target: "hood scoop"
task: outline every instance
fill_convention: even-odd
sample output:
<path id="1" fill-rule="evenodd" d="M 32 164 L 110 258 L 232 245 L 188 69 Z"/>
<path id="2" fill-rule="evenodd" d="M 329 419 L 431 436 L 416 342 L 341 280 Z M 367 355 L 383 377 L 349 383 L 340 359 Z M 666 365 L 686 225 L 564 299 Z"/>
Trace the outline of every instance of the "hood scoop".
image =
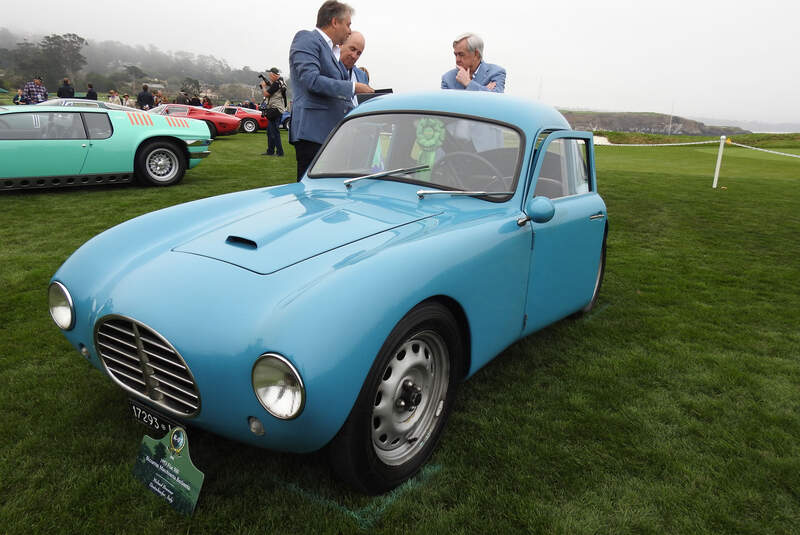
<path id="1" fill-rule="evenodd" d="M 241 247 L 248 249 L 257 249 L 258 247 L 257 243 L 250 239 L 243 237 L 239 236 L 229 235 L 225 241 L 229 244 Z"/>
<path id="2" fill-rule="evenodd" d="M 413 210 L 386 202 L 373 202 L 343 197 L 304 194 L 286 203 L 269 206 L 262 210 L 232 221 L 173 249 L 174 251 L 200 255 L 230 263 L 260 274 L 268 274 L 339 247 L 411 222 L 428 217 L 433 214 L 421 214 Z"/>

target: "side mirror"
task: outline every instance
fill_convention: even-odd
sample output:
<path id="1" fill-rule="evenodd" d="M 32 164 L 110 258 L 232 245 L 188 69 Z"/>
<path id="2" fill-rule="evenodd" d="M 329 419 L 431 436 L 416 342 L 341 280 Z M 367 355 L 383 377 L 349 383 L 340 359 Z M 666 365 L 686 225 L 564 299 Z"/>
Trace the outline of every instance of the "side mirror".
<path id="1" fill-rule="evenodd" d="M 534 197 L 529 206 L 528 214 L 531 220 L 537 223 L 544 223 L 552 219 L 555 211 L 555 207 L 553 203 L 548 197 L 541 196 Z"/>

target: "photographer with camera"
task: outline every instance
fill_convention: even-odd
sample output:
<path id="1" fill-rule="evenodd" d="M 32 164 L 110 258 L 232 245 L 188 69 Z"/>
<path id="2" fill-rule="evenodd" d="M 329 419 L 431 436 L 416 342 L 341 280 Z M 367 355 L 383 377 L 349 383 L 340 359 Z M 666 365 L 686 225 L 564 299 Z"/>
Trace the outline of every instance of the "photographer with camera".
<path id="1" fill-rule="evenodd" d="M 287 88 L 278 68 L 273 67 L 268 72 L 269 81 L 260 74 L 258 75 L 261 79 L 260 85 L 264 98 L 259 108 L 262 112 L 262 116 L 266 117 L 269 122 L 266 131 L 268 143 L 267 151 L 261 154 L 268 156 L 284 156 L 282 144 L 279 129 L 280 118 L 287 107 L 288 103 L 286 95 Z"/>

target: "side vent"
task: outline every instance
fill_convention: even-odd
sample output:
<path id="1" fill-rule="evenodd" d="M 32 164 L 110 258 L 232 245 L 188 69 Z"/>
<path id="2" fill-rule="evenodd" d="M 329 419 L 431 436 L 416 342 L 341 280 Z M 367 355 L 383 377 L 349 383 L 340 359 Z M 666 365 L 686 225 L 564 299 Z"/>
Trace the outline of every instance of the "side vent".
<path id="1" fill-rule="evenodd" d="M 238 236 L 231 235 L 227 237 L 226 242 L 232 245 L 249 249 L 257 249 L 257 244 L 252 240 Z"/>

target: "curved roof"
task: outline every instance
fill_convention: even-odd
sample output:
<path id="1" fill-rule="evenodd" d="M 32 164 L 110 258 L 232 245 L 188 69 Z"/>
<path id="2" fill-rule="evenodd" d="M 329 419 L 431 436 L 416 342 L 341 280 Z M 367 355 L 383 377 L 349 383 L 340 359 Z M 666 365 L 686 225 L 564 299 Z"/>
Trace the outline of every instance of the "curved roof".
<path id="1" fill-rule="evenodd" d="M 560 112 L 553 107 L 542 103 L 509 95 L 484 92 L 448 90 L 383 95 L 369 99 L 355 108 L 349 115 L 358 115 L 383 111 L 431 111 L 460 114 L 488 118 L 516 125 L 529 133 L 544 128 L 570 128 L 569 124 Z"/>

